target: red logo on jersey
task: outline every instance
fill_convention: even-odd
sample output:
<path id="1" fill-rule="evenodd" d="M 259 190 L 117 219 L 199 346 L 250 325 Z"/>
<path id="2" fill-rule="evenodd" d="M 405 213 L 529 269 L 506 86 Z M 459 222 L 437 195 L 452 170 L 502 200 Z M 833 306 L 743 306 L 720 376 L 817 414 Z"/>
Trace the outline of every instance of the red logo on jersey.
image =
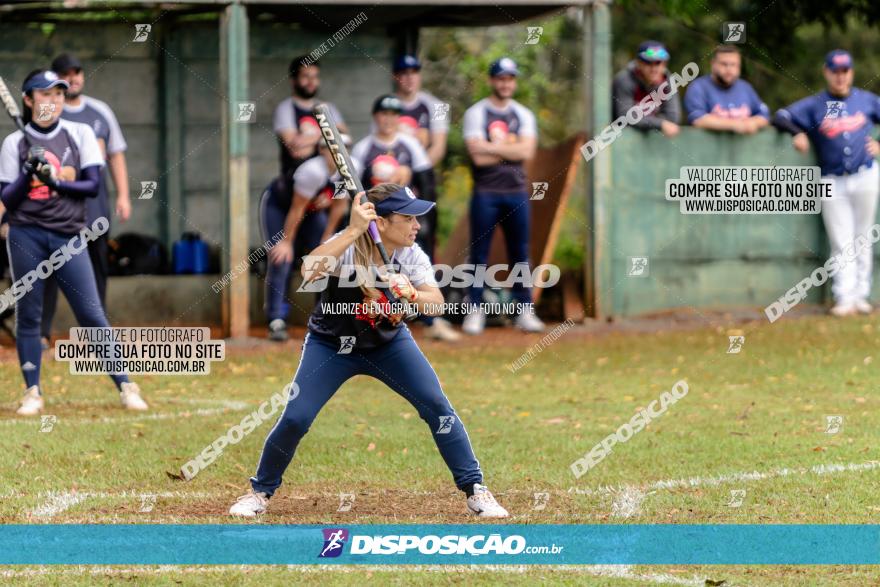
<path id="1" fill-rule="evenodd" d="M 34 175 L 31 180 L 31 188 L 28 194 L 28 198 L 34 200 L 45 200 L 50 198 L 51 194 L 50 188 L 44 184 Z M 57 156 L 50 151 L 46 150 L 44 154 L 46 159 L 55 171 L 56 177 L 60 178 L 62 169 L 60 162 Z"/>
<path id="2" fill-rule="evenodd" d="M 418 122 L 416 119 L 410 116 L 401 116 L 399 120 L 399 129 L 401 132 L 410 136 L 414 136 L 419 127 Z"/>
<path id="3" fill-rule="evenodd" d="M 501 120 L 497 120 L 489 124 L 487 131 L 488 133 L 489 141 L 494 143 L 503 142 L 507 139 L 509 132 L 509 128 L 506 122 Z"/>
<path id="4" fill-rule="evenodd" d="M 309 202 L 308 211 L 315 211 L 327 208 L 333 200 L 334 191 L 331 186 L 326 186 Z"/>
<path id="5" fill-rule="evenodd" d="M 837 118 L 825 118 L 818 129 L 829 138 L 833 138 L 845 132 L 849 132 L 857 130 L 863 126 L 867 121 L 866 117 L 862 112 L 858 112 L 854 115 L 848 116 L 841 116 Z"/>
<path id="6" fill-rule="evenodd" d="M 378 156 L 371 162 L 371 182 L 373 186 L 383 183 L 390 182 L 394 174 L 400 166 L 399 162 L 392 155 L 387 154 Z"/>
<path id="7" fill-rule="evenodd" d="M 299 119 L 299 130 L 302 134 L 307 135 L 317 135 L 321 133 L 317 120 L 313 117 L 309 116 L 305 116 Z"/>
<path id="8" fill-rule="evenodd" d="M 743 119 L 751 117 L 751 110 L 748 105 L 743 105 L 738 107 L 732 106 L 729 108 L 725 108 L 717 104 L 712 109 L 711 114 L 730 119 Z"/>

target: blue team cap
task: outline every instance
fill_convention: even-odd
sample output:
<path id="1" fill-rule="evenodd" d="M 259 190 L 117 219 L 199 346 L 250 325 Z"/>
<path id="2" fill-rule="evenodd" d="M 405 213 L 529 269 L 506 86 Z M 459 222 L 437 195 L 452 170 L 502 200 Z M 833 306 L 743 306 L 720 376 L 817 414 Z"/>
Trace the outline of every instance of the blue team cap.
<path id="1" fill-rule="evenodd" d="M 491 64 L 489 71 L 490 78 L 502 75 L 507 75 L 518 76 L 519 72 L 518 67 L 515 61 L 508 57 L 502 57 Z"/>
<path id="2" fill-rule="evenodd" d="M 640 44 L 637 50 L 637 56 L 639 60 L 648 63 L 653 63 L 667 61 L 670 59 L 670 54 L 662 43 L 656 41 L 648 40 Z"/>
<path id="3" fill-rule="evenodd" d="M 852 68 L 853 64 L 851 55 L 846 51 L 837 49 L 830 52 L 826 55 L 825 62 L 825 66 L 832 71 L 838 71 Z"/>
<path id="4" fill-rule="evenodd" d="M 65 90 L 69 88 L 69 84 L 64 80 L 59 78 L 55 72 L 50 70 L 45 70 L 33 76 L 24 83 L 21 91 L 25 94 L 33 90 L 46 90 L 60 85 Z"/>
<path id="5" fill-rule="evenodd" d="M 376 213 L 380 216 L 386 216 L 392 213 L 419 216 L 426 214 L 435 206 L 436 203 L 418 199 L 409 187 L 402 187 L 384 200 L 375 204 Z"/>
<path id="6" fill-rule="evenodd" d="M 396 59 L 393 65 L 393 72 L 397 73 L 404 70 L 411 69 L 420 70 L 422 66 L 418 58 L 412 55 L 403 55 Z"/>

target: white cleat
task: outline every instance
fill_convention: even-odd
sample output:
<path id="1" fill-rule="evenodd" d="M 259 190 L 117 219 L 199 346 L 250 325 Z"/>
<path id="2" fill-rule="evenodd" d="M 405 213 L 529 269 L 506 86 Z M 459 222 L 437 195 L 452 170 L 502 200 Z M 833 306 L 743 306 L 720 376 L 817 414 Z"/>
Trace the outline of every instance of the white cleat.
<path id="1" fill-rule="evenodd" d="M 485 327 L 486 319 L 485 313 L 481 310 L 477 309 L 467 315 L 464 320 L 462 326 L 463 332 L 470 335 L 478 335 L 482 333 Z"/>
<path id="2" fill-rule="evenodd" d="M 427 335 L 431 338 L 447 342 L 454 342 L 460 340 L 461 336 L 448 321 L 442 318 L 435 318 L 432 325 L 427 330 Z"/>
<path id="3" fill-rule="evenodd" d="M 836 317 L 844 317 L 851 316 L 857 313 L 857 309 L 855 305 L 851 303 L 838 303 L 830 309 L 829 313 Z"/>
<path id="4" fill-rule="evenodd" d="M 44 409 L 44 401 L 38 386 L 34 385 L 27 389 L 21 401 L 21 406 L 17 409 L 16 414 L 23 416 L 31 416 L 38 415 Z"/>
<path id="5" fill-rule="evenodd" d="M 867 300 L 861 299 L 854 302 L 854 306 L 857 312 L 861 314 L 871 314 L 873 311 L 873 307 Z"/>
<path id="6" fill-rule="evenodd" d="M 515 325 L 520 329 L 526 332 L 533 333 L 543 332 L 545 329 L 545 324 L 535 315 L 533 307 L 520 313 L 515 320 Z"/>
<path id="7" fill-rule="evenodd" d="M 254 517 L 265 512 L 268 504 L 268 498 L 264 492 L 256 493 L 252 491 L 247 494 L 242 496 L 230 507 L 229 514 L 233 516 Z"/>
<path id="8" fill-rule="evenodd" d="M 148 406 L 142 398 L 140 394 L 140 390 L 137 384 L 133 382 L 126 382 L 121 384 L 120 399 L 123 407 L 128 410 L 137 411 L 144 411 L 148 410 Z"/>
<path id="9" fill-rule="evenodd" d="M 480 484 L 473 484 L 474 494 L 467 498 L 467 505 L 468 509 L 479 517 L 488 518 L 504 518 L 509 517 L 508 511 L 499 504 L 487 487 Z"/>

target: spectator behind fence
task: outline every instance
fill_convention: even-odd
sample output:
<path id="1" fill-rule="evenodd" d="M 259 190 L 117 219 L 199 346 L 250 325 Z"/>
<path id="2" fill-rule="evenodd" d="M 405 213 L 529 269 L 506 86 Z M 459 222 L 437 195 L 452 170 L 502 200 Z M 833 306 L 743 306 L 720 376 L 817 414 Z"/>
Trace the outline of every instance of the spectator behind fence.
<path id="1" fill-rule="evenodd" d="M 823 71 L 828 89 L 779 110 L 774 117 L 774 125 L 793 134 L 793 147 L 804 153 L 809 152 L 809 142 L 813 143 L 823 177 L 833 181 L 832 199 L 822 201 L 821 212 L 830 243 L 832 257 L 840 256 L 839 271 L 834 275 L 832 289 L 835 304 L 831 310 L 831 314 L 839 317 L 860 313 L 868 314 L 873 310 L 868 300 L 871 289 L 873 252 L 871 246 L 854 246 L 857 237 L 864 237 L 868 243 L 867 236 L 875 220 L 880 184 L 880 169 L 874 161 L 880 151 L 880 145 L 871 135 L 874 123 L 880 123 L 880 98 L 871 92 L 853 87 L 853 66 L 851 56 L 846 51 L 836 50 L 827 54 Z"/>
<path id="2" fill-rule="evenodd" d="M 769 124 L 770 113 L 768 108 L 748 82 L 740 78 L 741 70 L 741 56 L 737 47 L 730 45 L 719 45 L 713 52 L 711 63 L 711 74 L 702 76 L 693 81 L 688 88 L 684 101 L 688 122 L 695 127 L 715 131 L 729 131 L 739 134 L 754 134 Z"/>
<path id="3" fill-rule="evenodd" d="M 666 48 L 658 41 L 646 41 L 638 46 L 636 59 L 630 62 L 626 68 L 614 77 L 612 89 L 613 111 L 613 119 L 619 118 L 662 84 L 668 81 L 667 66 L 670 57 Z M 642 129 L 657 129 L 670 138 L 676 136 L 680 130 L 679 123 L 681 107 L 677 92 L 667 100 L 645 112 L 645 116 L 637 123 L 631 126 Z"/>

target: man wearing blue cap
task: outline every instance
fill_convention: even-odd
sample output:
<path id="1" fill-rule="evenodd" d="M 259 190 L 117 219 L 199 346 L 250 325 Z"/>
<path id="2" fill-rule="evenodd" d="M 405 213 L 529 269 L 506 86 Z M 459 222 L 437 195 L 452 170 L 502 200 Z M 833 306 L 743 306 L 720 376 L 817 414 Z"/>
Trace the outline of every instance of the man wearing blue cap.
<path id="1" fill-rule="evenodd" d="M 626 69 L 618 73 L 614 78 L 612 88 L 613 120 L 623 116 L 633 107 L 667 81 L 667 66 L 670 56 L 664 45 L 656 41 L 646 41 L 639 45 L 636 58 L 627 65 Z M 680 132 L 679 124 L 681 108 L 677 91 L 667 100 L 645 112 L 643 118 L 632 126 L 645 130 L 659 130 L 666 136 L 672 138 Z"/>
<path id="2" fill-rule="evenodd" d="M 472 162 L 474 185 L 469 211 L 471 243 L 470 263 L 478 268 L 486 266 L 495 227 L 500 223 L 505 237 L 509 263 L 529 269 L 530 214 L 529 195 L 526 189 L 524 162 L 534 156 L 537 144 L 537 128 L 535 116 L 530 110 L 513 99 L 517 84 L 518 66 L 511 58 L 504 57 L 493 62 L 489 70 L 490 96 L 479 101 L 466 111 L 463 123 L 463 134 Z M 518 281 L 512 288 L 513 298 L 524 308 L 515 319 L 516 326 L 527 332 L 541 332 L 545 324 L 533 313 L 531 289 Z M 482 283 L 477 280 L 470 290 L 468 298 L 474 308 L 464 319 L 463 332 L 474 335 L 481 333 L 485 326 L 486 317 L 481 308 L 483 289 Z"/>
<path id="3" fill-rule="evenodd" d="M 379 379 L 415 407 L 427 427 L 459 490 L 465 493 L 468 510 L 483 518 L 509 517 L 507 512 L 483 484 L 483 474 L 461 418 L 449 402 L 430 363 L 418 347 L 404 321 L 399 302 L 389 303 L 390 298 L 410 303 L 421 313 L 435 315 L 442 310 L 443 296 L 434 277 L 431 262 L 415 242 L 420 220 L 436 204 L 418 199 L 409 187 L 385 182 L 355 196 L 348 226 L 311 252 L 335 262 L 322 273 L 304 265 L 302 271 L 305 282 L 327 279 L 319 301 L 310 318 L 302 354 L 284 410 L 266 439 L 255 476 L 250 479 L 251 491 L 237 500 L 230 508 L 230 515 L 252 517 L 264 513 L 298 447 L 321 409 L 344 383 L 358 374 Z M 398 273 L 383 276 L 383 261 L 367 232 L 373 221 Z M 335 445 L 324 450 L 336 451 Z"/>
<path id="4" fill-rule="evenodd" d="M 821 202 L 823 221 L 830 241 L 832 258 L 839 258 L 839 269 L 833 278 L 832 291 L 834 303 L 830 314 L 841 317 L 858 313 L 869 314 L 873 309 L 868 300 L 871 289 L 873 253 L 871 245 L 853 246 L 860 241 L 870 242 L 867 235 L 875 220 L 880 184 L 880 167 L 874 160 L 880 152 L 880 145 L 872 136 L 873 125 L 880 122 L 880 98 L 871 92 L 853 87 L 853 62 L 849 52 L 834 49 L 826 57 L 823 71 L 827 86 L 826 90 L 779 110 L 774 117 L 774 125 L 793 134 L 793 146 L 800 152 L 807 153 L 812 142 L 823 177 L 833 181 L 832 197 Z"/>

